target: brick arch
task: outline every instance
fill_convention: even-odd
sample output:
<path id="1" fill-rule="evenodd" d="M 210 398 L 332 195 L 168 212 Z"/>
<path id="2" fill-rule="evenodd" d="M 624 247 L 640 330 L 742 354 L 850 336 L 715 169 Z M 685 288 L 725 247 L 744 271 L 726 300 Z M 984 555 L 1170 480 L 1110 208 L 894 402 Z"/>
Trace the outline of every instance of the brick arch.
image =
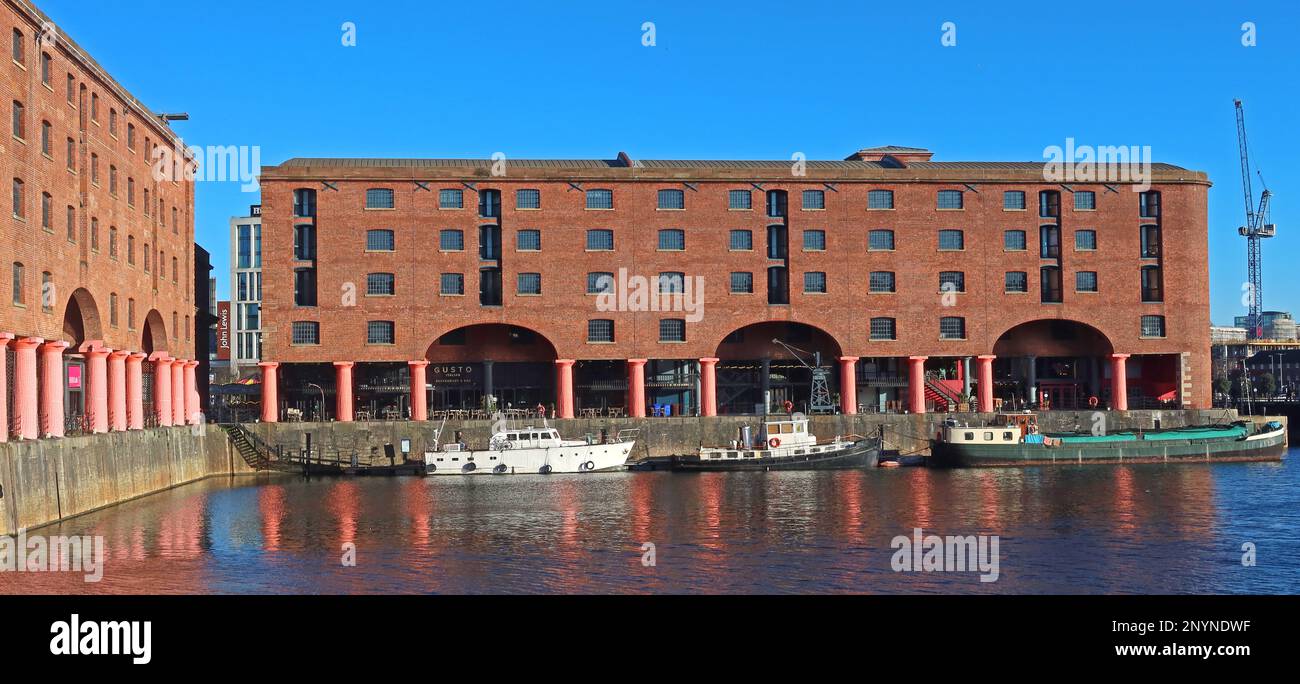
<path id="1" fill-rule="evenodd" d="M 993 347 L 993 353 L 1000 357 L 1037 356 L 1108 356 L 1114 353 L 1114 346 L 1109 337 L 1095 326 L 1069 319 L 1037 319 L 1016 324 L 1004 331 L 997 339 Z"/>
<path id="2" fill-rule="evenodd" d="M 103 340 L 103 330 L 98 308 L 94 298 L 89 291 L 83 288 L 78 288 L 70 296 L 65 305 L 63 319 L 63 332 L 64 338 L 74 350 L 87 340 Z M 43 291 L 42 298 L 47 295 Z"/>
<path id="3" fill-rule="evenodd" d="M 473 362 L 487 360 L 506 362 L 551 362 L 559 358 L 556 346 L 548 337 L 532 328 L 516 324 L 496 322 L 484 322 L 452 327 L 434 336 L 424 353 L 424 358 L 432 363 L 447 362 Z M 444 336 L 464 330 L 466 337 L 463 345 L 443 345 L 439 342 Z M 521 343 L 510 336 L 515 329 L 525 331 L 533 336 L 531 341 Z"/>
<path id="4" fill-rule="evenodd" d="M 717 338 L 712 347 L 717 358 L 724 359 L 789 359 L 794 358 L 782 347 L 772 343 L 772 339 L 779 339 L 793 347 L 811 352 L 822 351 L 824 365 L 843 355 L 843 346 L 834 335 L 821 327 L 800 321 L 779 321 L 763 320 L 736 327 Z M 810 340 L 802 341 L 789 339 L 788 326 L 801 326 L 810 330 Z M 728 344 L 724 341 L 733 334 L 744 331 L 744 340 L 738 344 Z"/>
<path id="5" fill-rule="evenodd" d="M 169 347 L 165 323 L 161 314 L 155 309 L 151 309 L 146 315 L 141 334 L 141 351 L 151 354 L 158 351 L 167 351 Z"/>

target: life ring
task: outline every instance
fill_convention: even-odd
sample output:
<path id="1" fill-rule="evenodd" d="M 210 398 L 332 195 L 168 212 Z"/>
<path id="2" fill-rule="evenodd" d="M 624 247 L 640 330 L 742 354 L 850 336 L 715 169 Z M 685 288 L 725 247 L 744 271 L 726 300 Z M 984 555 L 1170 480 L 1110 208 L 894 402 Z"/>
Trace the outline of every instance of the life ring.
<path id="1" fill-rule="evenodd" d="M 584 464 L 584 469 L 589 472 L 594 471 L 596 467 L 593 461 L 589 461 Z"/>
<path id="2" fill-rule="evenodd" d="M 774 437 L 769 440 L 769 446 L 774 449 L 779 448 L 781 444 L 781 439 Z"/>
<path id="3" fill-rule="evenodd" d="M 793 413 L 794 405 L 792 401 L 788 400 L 784 402 L 784 407 L 788 415 Z"/>
<path id="4" fill-rule="evenodd" d="M 1097 408 L 1099 404 L 1099 399 L 1095 396 L 1089 396 L 1088 403 L 1091 408 Z"/>

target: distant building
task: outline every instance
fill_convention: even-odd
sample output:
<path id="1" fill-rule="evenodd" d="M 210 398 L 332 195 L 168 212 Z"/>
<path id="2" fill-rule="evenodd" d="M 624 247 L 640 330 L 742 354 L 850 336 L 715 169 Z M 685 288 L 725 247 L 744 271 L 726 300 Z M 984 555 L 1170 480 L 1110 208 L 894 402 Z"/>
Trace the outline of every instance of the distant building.
<path id="1" fill-rule="evenodd" d="M 1211 345 L 1216 345 L 1232 343 L 1243 343 L 1247 341 L 1248 337 L 1248 330 L 1244 327 L 1212 326 L 1210 332 Z"/>
<path id="2" fill-rule="evenodd" d="M 1271 374 L 1274 378 L 1278 394 L 1292 396 L 1300 386 L 1300 350 L 1262 351 L 1255 354 L 1245 361 L 1245 365 L 1250 375 L 1256 377 L 1266 374 Z"/>
<path id="3" fill-rule="evenodd" d="M 235 217 L 230 219 L 231 239 L 231 286 L 232 290 L 231 313 L 231 350 L 230 365 L 232 374 L 239 379 L 256 373 L 261 354 L 262 246 L 262 229 L 261 206 L 253 205 L 247 217 Z"/>
<path id="4" fill-rule="evenodd" d="M 1260 339 L 1279 340 L 1293 340 L 1297 338 L 1297 326 L 1291 313 L 1279 311 L 1266 311 L 1261 313 L 1263 331 Z M 1249 329 L 1249 316 L 1236 316 L 1233 324 L 1238 327 Z"/>

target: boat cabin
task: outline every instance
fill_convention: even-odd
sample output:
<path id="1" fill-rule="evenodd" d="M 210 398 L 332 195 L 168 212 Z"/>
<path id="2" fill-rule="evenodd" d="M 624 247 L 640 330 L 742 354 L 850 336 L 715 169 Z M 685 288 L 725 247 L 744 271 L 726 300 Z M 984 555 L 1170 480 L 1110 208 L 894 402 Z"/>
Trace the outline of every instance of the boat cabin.
<path id="1" fill-rule="evenodd" d="M 817 439 L 809 430 L 807 417 L 782 420 L 770 420 L 765 423 L 761 437 L 763 443 L 772 448 L 806 446 L 816 445 Z"/>
<path id="2" fill-rule="evenodd" d="M 562 446 L 561 439 L 557 431 L 549 428 L 526 428 L 517 430 L 513 429 L 498 432 L 492 439 L 493 444 L 502 443 L 508 449 L 552 448 Z"/>
<path id="3" fill-rule="evenodd" d="M 959 424 L 955 421 L 948 421 L 942 432 L 943 441 L 955 444 L 982 444 L 995 445 L 1018 444 L 1022 442 L 1033 442 L 1042 443 L 1044 438 L 1039 429 L 1037 415 L 1033 413 L 1021 412 L 1017 413 L 1000 413 L 990 426 L 972 426 Z"/>

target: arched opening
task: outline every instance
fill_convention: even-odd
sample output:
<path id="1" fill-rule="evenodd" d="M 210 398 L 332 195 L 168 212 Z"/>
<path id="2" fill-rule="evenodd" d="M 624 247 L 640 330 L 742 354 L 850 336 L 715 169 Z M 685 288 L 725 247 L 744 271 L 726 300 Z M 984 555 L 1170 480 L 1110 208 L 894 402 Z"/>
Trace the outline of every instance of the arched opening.
<path id="1" fill-rule="evenodd" d="M 431 363 L 426 370 L 430 411 L 487 411 L 491 409 L 531 409 L 542 403 L 549 407 L 554 401 L 556 347 L 545 336 L 530 329 L 508 324 L 489 323 L 461 327 L 442 334 L 429 345 L 424 356 Z"/>
<path id="2" fill-rule="evenodd" d="M 83 288 L 78 288 L 71 295 L 65 304 L 62 328 L 62 338 L 70 344 L 64 354 L 64 405 L 66 424 L 66 434 L 75 434 L 85 428 L 86 382 L 86 363 L 80 349 L 85 342 L 102 340 L 102 328 L 96 303 L 92 295 Z M 43 300 L 54 297 L 53 291 L 40 294 Z"/>
<path id="3" fill-rule="evenodd" d="M 156 310 L 150 310 L 146 316 L 144 322 L 141 340 L 141 350 L 148 355 L 158 351 L 167 351 L 169 347 L 165 324 L 162 315 Z"/>
<path id="4" fill-rule="evenodd" d="M 728 334 L 717 346 L 715 356 L 720 359 L 717 368 L 717 400 L 719 414 L 757 414 L 782 410 L 788 400 L 797 410 L 810 413 L 835 411 L 838 406 L 838 358 L 843 354 L 840 345 L 829 333 L 808 324 L 782 321 L 767 321 L 744 326 Z"/>
<path id="5" fill-rule="evenodd" d="M 995 399 L 1002 399 L 1004 406 L 1015 408 L 1033 407 L 1056 409 L 1086 409 L 1092 396 L 1102 401 L 1109 401 L 1109 383 L 1104 381 L 1109 375 L 1109 357 L 1116 351 L 1107 336 L 1092 326 L 1071 320 L 1050 319 L 1031 321 L 1014 326 L 999 337 L 992 352 L 998 357 L 994 365 Z"/>
<path id="6" fill-rule="evenodd" d="M 92 295 L 83 288 L 79 288 L 72 293 L 66 304 L 63 320 L 63 335 L 65 340 L 69 342 L 70 348 L 74 350 L 87 340 L 102 340 L 103 333 L 97 305 Z"/>

